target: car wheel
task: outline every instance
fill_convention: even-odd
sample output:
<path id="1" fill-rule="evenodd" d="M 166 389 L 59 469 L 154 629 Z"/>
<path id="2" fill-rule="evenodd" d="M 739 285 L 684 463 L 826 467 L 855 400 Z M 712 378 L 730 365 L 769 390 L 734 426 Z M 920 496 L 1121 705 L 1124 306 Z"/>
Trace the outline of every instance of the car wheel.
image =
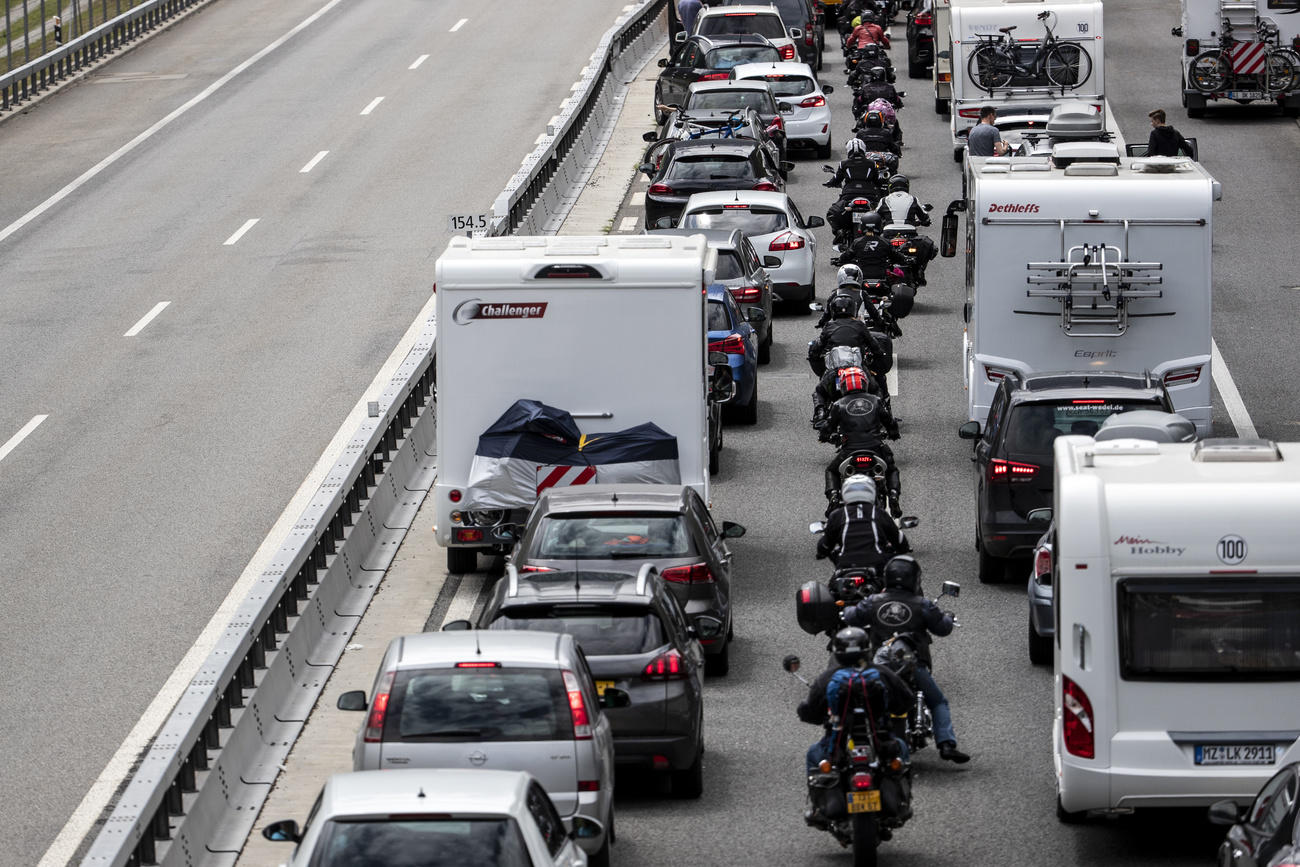
<path id="1" fill-rule="evenodd" d="M 477 550 L 473 548 L 455 547 L 447 549 L 447 568 L 450 573 L 457 574 L 473 573 L 477 568 Z"/>
<path id="2" fill-rule="evenodd" d="M 755 376 L 754 388 L 750 402 L 745 406 L 737 408 L 736 416 L 738 421 L 742 424 L 748 426 L 757 424 L 758 419 L 759 399 L 758 378 Z"/>
<path id="3" fill-rule="evenodd" d="M 978 575 L 979 582 L 985 584 L 993 584 L 1000 583 L 1004 578 L 1006 571 L 1006 560 L 991 555 L 982 547 L 979 552 Z"/>
<path id="4" fill-rule="evenodd" d="M 1031 613 L 1028 624 L 1028 648 L 1031 665 L 1052 665 L 1052 639 L 1038 635 L 1034 627 Z"/>
<path id="5" fill-rule="evenodd" d="M 611 861 L 611 839 L 613 815 L 611 810 L 610 821 L 610 825 L 611 831 L 607 832 L 603 843 L 601 847 L 597 852 L 589 854 L 587 860 L 588 867 L 610 867 Z"/>
<path id="6" fill-rule="evenodd" d="M 729 647 L 724 640 L 723 648 L 720 653 L 705 656 L 705 673 L 710 676 L 714 676 L 718 677 L 727 675 L 729 671 Z"/>
<path id="7" fill-rule="evenodd" d="M 1056 798 L 1056 814 L 1058 819 L 1061 823 L 1070 825 L 1079 824 L 1085 821 L 1087 817 L 1086 812 L 1074 812 L 1066 811 L 1063 807 L 1061 799 L 1058 791 Z"/>
<path id="8" fill-rule="evenodd" d="M 817 54 L 816 67 L 816 71 L 822 71 L 824 64 L 824 57 L 823 53 L 820 49 Z"/>
<path id="9" fill-rule="evenodd" d="M 771 328 L 769 328 L 767 338 L 761 342 L 758 348 L 758 363 L 764 365 L 770 364 L 771 359 L 771 349 L 773 341 L 773 337 Z"/>
<path id="10" fill-rule="evenodd" d="M 672 796 L 676 799 L 697 799 L 702 795 L 704 782 L 702 762 L 703 756 L 703 744 L 700 744 L 694 761 L 687 769 L 670 771 L 670 777 Z"/>

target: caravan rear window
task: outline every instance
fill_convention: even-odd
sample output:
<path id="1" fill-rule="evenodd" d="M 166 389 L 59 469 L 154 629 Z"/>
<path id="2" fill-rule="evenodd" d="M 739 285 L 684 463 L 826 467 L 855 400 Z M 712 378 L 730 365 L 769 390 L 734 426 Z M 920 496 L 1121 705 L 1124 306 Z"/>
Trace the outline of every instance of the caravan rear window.
<path id="1" fill-rule="evenodd" d="M 1300 577 L 1278 581 L 1205 581 L 1134 579 L 1120 581 L 1118 592 L 1122 676 L 1129 680 L 1189 680 L 1193 681 L 1300 680 Z"/>
<path id="2" fill-rule="evenodd" d="M 1011 408 L 1004 442 L 1004 454 L 1019 457 L 1036 457 L 1040 465 L 1051 465 L 1053 442 L 1057 436 L 1070 434 L 1091 436 L 1096 433 L 1102 422 L 1112 414 L 1134 410 L 1165 410 L 1158 400 L 1116 400 L 1092 398 L 1078 398 L 1047 402 L 1022 403 Z"/>

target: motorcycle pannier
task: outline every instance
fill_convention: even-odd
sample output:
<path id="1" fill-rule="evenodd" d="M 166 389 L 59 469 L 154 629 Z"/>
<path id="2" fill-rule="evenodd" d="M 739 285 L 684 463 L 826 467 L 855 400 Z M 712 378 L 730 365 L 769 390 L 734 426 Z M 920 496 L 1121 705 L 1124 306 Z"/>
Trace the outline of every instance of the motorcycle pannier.
<path id="1" fill-rule="evenodd" d="M 806 632 L 814 635 L 834 629 L 839 623 L 839 608 L 829 590 L 825 585 L 817 581 L 809 581 L 801 586 L 796 593 L 796 615 L 799 626 Z"/>

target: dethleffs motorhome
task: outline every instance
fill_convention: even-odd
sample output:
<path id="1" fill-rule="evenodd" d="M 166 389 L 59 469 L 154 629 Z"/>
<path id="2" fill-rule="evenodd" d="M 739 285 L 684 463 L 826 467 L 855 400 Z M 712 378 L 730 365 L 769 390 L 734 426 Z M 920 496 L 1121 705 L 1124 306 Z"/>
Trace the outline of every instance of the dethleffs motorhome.
<path id="1" fill-rule="evenodd" d="M 1067 100 L 1084 100 L 1104 115 L 1104 52 L 1102 3 L 1098 0 L 952 0 L 947 31 L 948 44 L 941 44 L 936 26 L 936 75 L 943 52 L 951 81 L 951 131 L 955 160 L 961 160 L 969 130 L 979 123 L 979 111 L 985 104 L 997 108 L 999 128 L 1008 131 L 1043 126 L 1056 103 Z M 1057 42 L 1056 49 L 1049 48 L 1045 41 L 1048 26 Z M 1005 38 L 1010 52 L 994 57 L 995 50 Z M 1007 35 L 1003 28 L 1015 28 Z"/>
<path id="2" fill-rule="evenodd" d="M 1198 806 L 1229 798 L 1246 805 L 1281 765 L 1300 759 L 1300 556 L 1295 543 L 1295 515 L 1300 513 L 1300 443 L 1213 439 L 1196 443 L 1160 444 L 1131 438 L 1098 443 L 1089 437 L 1065 436 L 1055 441 L 1055 714 L 1053 740 L 1061 819 L 1068 820 L 1089 811 L 1124 812 L 1143 807 Z"/>
<path id="3" fill-rule="evenodd" d="M 651 422 L 675 439 L 680 484 L 692 486 L 709 501 L 705 288 L 713 281 L 717 258 L 702 236 L 510 237 L 453 238 L 436 264 L 438 473 L 433 490 L 436 539 L 448 549 L 449 568 L 457 572 L 473 568 L 476 552 L 508 547 L 513 538 L 503 530 L 523 517 L 501 508 L 476 507 L 475 462 L 481 436 L 519 400 L 537 401 L 568 412 L 585 439 Z M 537 486 L 601 482 L 601 468 L 556 466 L 542 459 L 533 464 Z M 516 461 L 511 482 L 531 488 L 525 459 Z"/>
<path id="4" fill-rule="evenodd" d="M 1300 116 L 1300 0 L 1182 0 L 1181 23 L 1173 32 L 1183 37 L 1182 66 L 1182 101 L 1189 117 L 1202 117 L 1209 101 L 1220 100 L 1246 104 L 1256 101 L 1276 102 L 1287 116 Z"/>
<path id="5" fill-rule="evenodd" d="M 1212 209 L 1221 192 L 1219 183 L 1192 160 L 1169 158 L 1130 159 L 1101 162 L 1070 162 L 1061 156 L 1073 147 L 1097 148 L 1099 144 L 1058 144 L 1055 156 L 970 158 L 966 168 L 966 200 L 954 203 L 944 221 L 943 255 L 955 253 L 956 209 L 966 209 L 966 290 L 963 376 L 968 398 L 968 418 L 983 425 L 998 384 L 1006 376 L 1058 371 L 1118 371 L 1149 374 L 1167 386 L 1175 410 L 1195 423 L 1202 435 L 1210 433 L 1211 279 Z"/>

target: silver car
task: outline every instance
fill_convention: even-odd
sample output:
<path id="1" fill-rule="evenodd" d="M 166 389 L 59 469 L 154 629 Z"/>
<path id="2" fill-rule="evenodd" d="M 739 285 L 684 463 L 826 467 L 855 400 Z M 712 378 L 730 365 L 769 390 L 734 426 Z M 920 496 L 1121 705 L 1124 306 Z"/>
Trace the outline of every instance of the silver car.
<path id="1" fill-rule="evenodd" d="M 568 826 L 578 817 L 594 820 L 606 829 L 613 827 L 614 739 L 603 706 L 626 706 L 630 697 L 618 689 L 598 692 L 585 657 L 571 635 L 539 632 L 458 631 L 409 635 L 393 639 L 386 652 L 368 701 L 364 691 L 345 692 L 338 700 L 339 709 L 369 711 L 352 752 L 355 771 L 402 768 L 475 768 L 528 771 L 541 783 Z M 593 864 L 608 864 L 610 840 L 604 832 L 580 839 Z"/>

